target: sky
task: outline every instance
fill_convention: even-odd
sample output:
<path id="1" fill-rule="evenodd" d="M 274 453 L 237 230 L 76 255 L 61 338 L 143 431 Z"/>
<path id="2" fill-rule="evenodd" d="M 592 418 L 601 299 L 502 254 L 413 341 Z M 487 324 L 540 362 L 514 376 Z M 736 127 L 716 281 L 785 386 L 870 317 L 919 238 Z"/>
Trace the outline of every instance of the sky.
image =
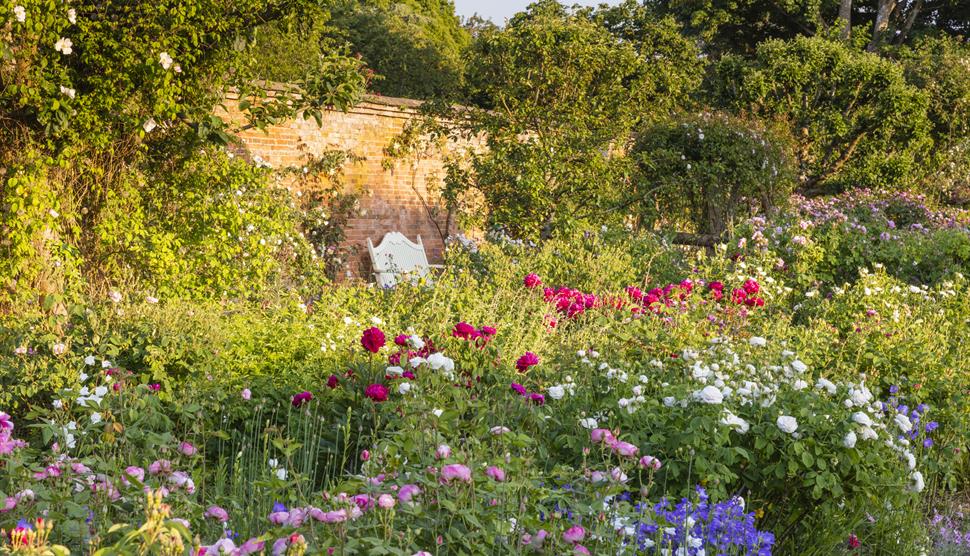
<path id="1" fill-rule="evenodd" d="M 466 18 L 477 13 L 481 16 L 490 19 L 497 24 L 502 25 L 509 17 L 522 10 L 533 0 L 454 0 L 457 15 Z M 601 3 L 618 4 L 620 0 L 566 0 L 567 5 L 579 4 L 586 5 L 596 5 Z"/>

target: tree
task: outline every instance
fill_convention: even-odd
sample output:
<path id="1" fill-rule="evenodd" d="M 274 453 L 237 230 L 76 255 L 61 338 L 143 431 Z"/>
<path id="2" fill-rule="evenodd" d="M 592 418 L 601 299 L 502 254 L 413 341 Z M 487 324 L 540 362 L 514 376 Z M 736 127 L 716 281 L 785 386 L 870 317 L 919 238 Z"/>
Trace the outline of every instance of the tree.
<path id="1" fill-rule="evenodd" d="M 786 202 L 794 182 L 790 164 L 789 141 L 783 136 L 766 129 L 758 123 L 718 113 L 703 112 L 698 114 L 685 114 L 647 125 L 642 129 L 631 152 L 638 165 L 629 203 L 638 225 L 650 229 L 662 223 L 697 232 L 701 236 L 718 237 L 740 217 L 770 212 Z"/>
<path id="2" fill-rule="evenodd" d="M 645 4 L 656 13 L 673 15 L 690 34 L 705 42 L 705 51 L 716 56 L 726 53 L 752 54 L 759 43 L 769 39 L 789 40 L 799 36 L 831 36 L 833 32 L 845 39 L 855 35 L 865 39 L 871 52 L 887 44 L 903 44 L 917 36 L 928 33 L 941 33 L 955 36 L 970 33 L 970 4 L 961 0 L 797 0 L 781 2 L 773 0 L 646 0 Z"/>
<path id="3" fill-rule="evenodd" d="M 897 188 L 914 186 L 919 176 L 918 162 L 921 153 L 932 146 L 931 124 L 927 116 L 928 95 L 906 81 L 901 65 L 877 55 L 856 50 L 842 42 L 815 37 L 800 37 L 789 41 L 771 40 L 758 45 L 754 59 L 749 60 L 736 56 L 727 56 L 717 65 L 712 87 L 716 99 L 729 109 L 784 123 L 797 141 L 795 157 L 802 193 L 816 194 L 833 189 L 861 186 Z"/>
<path id="4" fill-rule="evenodd" d="M 640 44 L 615 36 L 590 12 L 570 12 L 553 0 L 537 2 L 511 19 L 504 30 L 485 30 L 473 46 L 470 56 L 467 99 L 475 106 L 452 115 L 467 134 L 484 137 L 486 148 L 473 155 L 463 171 L 451 172 L 451 189 L 473 188 L 482 194 L 488 209 L 487 223 L 523 237 L 547 237 L 576 223 L 606 217 L 616 208 L 630 170 L 629 160 L 621 155 L 629 140 L 631 130 L 642 117 L 662 111 L 687 94 L 686 87 L 665 85 L 669 60 L 681 56 L 684 46 L 681 36 L 644 34 Z M 695 51 L 691 58 L 693 71 L 695 82 L 700 70 Z M 670 49 L 661 43 L 675 38 Z"/>
<path id="5" fill-rule="evenodd" d="M 463 54 L 470 42 L 470 37 L 454 12 L 454 6 L 450 0 L 413 0 L 401 1 L 379 0 L 352 0 L 339 3 L 333 10 L 332 26 L 337 30 L 337 35 L 349 42 L 352 51 L 360 54 L 364 60 L 379 76 L 372 85 L 373 90 L 381 94 L 420 99 L 439 97 L 453 98 L 460 89 L 464 68 Z"/>

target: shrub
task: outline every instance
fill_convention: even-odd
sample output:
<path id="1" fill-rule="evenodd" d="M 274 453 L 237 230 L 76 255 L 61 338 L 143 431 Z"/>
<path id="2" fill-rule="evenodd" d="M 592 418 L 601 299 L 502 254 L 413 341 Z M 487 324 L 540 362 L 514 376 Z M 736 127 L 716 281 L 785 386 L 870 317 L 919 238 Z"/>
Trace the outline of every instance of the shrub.
<path id="1" fill-rule="evenodd" d="M 928 95 L 906 81 L 901 65 L 873 54 L 857 51 L 847 44 L 820 37 L 799 37 L 788 41 L 770 40 L 761 43 L 751 61 L 735 56 L 725 56 L 717 65 L 713 85 L 715 97 L 733 110 L 784 122 L 796 142 L 795 158 L 800 192 L 816 192 L 862 186 L 893 189 L 917 186 L 920 174 L 918 163 L 922 152 L 931 148 L 930 122 L 927 117 Z"/>
<path id="2" fill-rule="evenodd" d="M 663 223 L 679 225 L 704 234 L 719 235 L 739 219 L 759 213 L 770 213 L 786 202 L 794 182 L 790 164 L 790 153 L 782 136 L 770 132 L 753 123 L 720 114 L 701 113 L 697 115 L 686 115 L 646 126 L 640 131 L 638 140 L 631 153 L 638 164 L 639 172 L 633 184 L 629 202 L 640 227 L 653 228 Z"/>

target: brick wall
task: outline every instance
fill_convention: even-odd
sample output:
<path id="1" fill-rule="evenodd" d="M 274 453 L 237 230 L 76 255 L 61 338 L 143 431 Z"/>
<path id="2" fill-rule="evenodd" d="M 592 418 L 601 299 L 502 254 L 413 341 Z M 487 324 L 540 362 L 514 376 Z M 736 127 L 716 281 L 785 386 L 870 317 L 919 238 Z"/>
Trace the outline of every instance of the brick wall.
<path id="1" fill-rule="evenodd" d="M 304 165 L 308 154 L 318 156 L 326 151 L 345 150 L 363 159 L 344 166 L 342 181 L 344 187 L 362 193 L 359 213 L 352 218 L 346 228 L 346 240 L 343 246 L 351 253 L 348 268 L 352 277 L 369 279 L 370 266 L 366 246 L 368 236 L 377 244 L 386 232 L 400 231 L 413 241 L 420 235 L 431 263 L 441 263 L 444 237 L 457 232 L 454 225 L 446 231 L 444 210 L 428 211 L 438 206 L 435 191 L 444 173 L 442 152 L 448 152 L 455 145 L 446 145 L 444 151 L 431 151 L 417 160 L 397 161 L 389 170 L 384 167 L 384 150 L 393 138 L 400 134 L 409 119 L 415 117 L 415 110 L 419 103 L 413 100 L 368 96 L 365 101 L 348 112 L 329 112 L 324 115 L 322 127 L 313 119 L 296 119 L 271 126 L 266 130 L 250 129 L 238 133 L 243 144 L 237 149 L 241 155 L 251 159 L 258 157 L 277 168 Z M 226 103 L 230 118 L 235 117 L 235 98 L 230 94 Z"/>

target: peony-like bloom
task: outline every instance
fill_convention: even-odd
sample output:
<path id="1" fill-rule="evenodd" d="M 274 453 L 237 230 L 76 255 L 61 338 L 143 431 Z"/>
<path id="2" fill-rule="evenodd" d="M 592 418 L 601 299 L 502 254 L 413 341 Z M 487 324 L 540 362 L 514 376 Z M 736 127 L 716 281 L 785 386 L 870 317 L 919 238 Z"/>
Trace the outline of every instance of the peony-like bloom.
<path id="1" fill-rule="evenodd" d="M 760 291 L 760 287 L 757 281 L 751 279 L 747 279 L 744 283 L 742 287 L 748 295 L 752 295 L 756 294 Z"/>
<path id="2" fill-rule="evenodd" d="M 197 448 L 189 442 L 184 441 L 179 444 L 179 449 L 182 454 L 188 456 L 194 456 L 197 452 Z"/>
<path id="3" fill-rule="evenodd" d="M 333 389 L 337 388 L 339 384 L 339 379 L 336 374 L 332 374 L 328 377 L 327 384 L 328 388 Z"/>
<path id="4" fill-rule="evenodd" d="M 523 279 L 523 283 L 526 288 L 532 289 L 541 286 L 542 282 L 540 278 L 537 274 L 533 273 L 528 273 Z"/>
<path id="5" fill-rule="evenodd" d="M 385 345 L 386 341 L 384 333 L 378 327 L 372 327 L 365 330 L 363 333 L 360 341 L 362 346 L 368 351 L 376 354 Z"/>
<path id="6" fill-rule="evenodd" d="M 565 531 L 562 535 L 563 540 L 569 543 L 573 543 L 573 544 L 581 542 L 585 538 L 586 532 L 584 528 L 580 526 L 576 525 L 571 527 Z"/>
<path id="7" fill-rule="evenodd" d="M 405 334 L 400 334 L 394 338 L 394 343 L 399 346 L 403 347 L 407 345 L 408 341 L 408 336 Z"/>
<path id="8" fill-rule="evenodd" d="M 492 479 L 498 482 L 504 482 L 506 477 L 504 470 L 496 466 L 491 466 L 486 469 L 486 475 Z"/>
<path id="9" fill-rule="evenodd" d="M 461 339 L 470 340 L 478 338 L 480 334 L 476 328 L 467 322 L 460 322 L 453 327 L 452 336 Z"/>
<path id="10" fill-rule="evenodd" d="M 215 505 L 211 505 L 205 512 L 204 517 L 209 518 L 215 519 L 220 522 L 224 523 L 229 520 L 229 516 L 225 509 Z"/>
<path id="11" fill-rule="evenodd" d="M 532 393 L 528 396 L 531 402 L 536 405 L 544 405 L 545 401 L 544 395 L 537 393 Z"/>
<path id="12" fill-rule="evenodd" d="M 364 394 L 373 401 L 378 403 L 386 401 L 388 399 L 389 391 L 387 387 L 382 384 L 374 383 L 366 387 Z"/>
<path id="13" fill-rule="evenodd" d="M 798 426 L 797 421 L 795 417 L 782 415 L 777 418 L 776 424 L 781 431 L 789 434 L 793 433 L 797 430 Z"/>
<path id="14" fill-rule="evenodd" d="M 494 426 L 490 428 L 490 433 L 497 436 L 503 434 L 510 432 L 510 428 L 503 426 Z"/>
<path id="15" fill-rule="evenodd" d="M 304 391 L 293 396 L 291 402 L 294 407 L 300 407 L 313 399 L 312 393 L 308 391 Z"/>
<path id="16" fill-rule="evenodd" d="M 441 474 L 442 482 L 448 483 L 454 480 L 466 482 L 471 482 L 472 478 L 470 469 L 466 466 L 461 464 L 450 464 L 442 467 Z"/>
<path id="17" fill-rule="evenodd" d="M 512 390 L 513 390 L 521 396 L 527 396 L 528 392 L 525 387 L 520 384 L 516 383 L 512 383 L 510 386 Z"/>
<path id="18" fill-rule="evenodd" d="M 535 366 L 539 364 L 539 359 L 537 355 L 532 352 L 525 352 L 516 362 L 516 368 L 519 372 L 523 372 L 527 371 L 530 367 Z"/>
<path id="19" fill-rule="evenodd" d="M 435 452 L 435 458 L 440 460 L 441 459 L 445 459 L 451 456 L 451 448 L 444 444 L 440 444 L 437 448 Z"/>
<path id="20" fill-rule="evenodd" d="M 242 399 L 247 400 L 247 401 L 251 399 L 252 394 L 250 388 L 246 388 L 241 391 L 241 395 Z"/>
<path id="21" fill-rule="evenodd" d="M 381 494 L 378 498 L 377 504 L 379 508 L 386 509 L 390 509 L 394 507 L 396 502 L 393 496 L 389 494 Z"/>
<path id="22" fill-rule="evenodd" d="M 553 386 L 548 388 L 547 390 L 549 397 L 555 400 L 559 400 L 563 398 L 565 394 L 565 390 L 563 386 L 559 385 Z"/>

